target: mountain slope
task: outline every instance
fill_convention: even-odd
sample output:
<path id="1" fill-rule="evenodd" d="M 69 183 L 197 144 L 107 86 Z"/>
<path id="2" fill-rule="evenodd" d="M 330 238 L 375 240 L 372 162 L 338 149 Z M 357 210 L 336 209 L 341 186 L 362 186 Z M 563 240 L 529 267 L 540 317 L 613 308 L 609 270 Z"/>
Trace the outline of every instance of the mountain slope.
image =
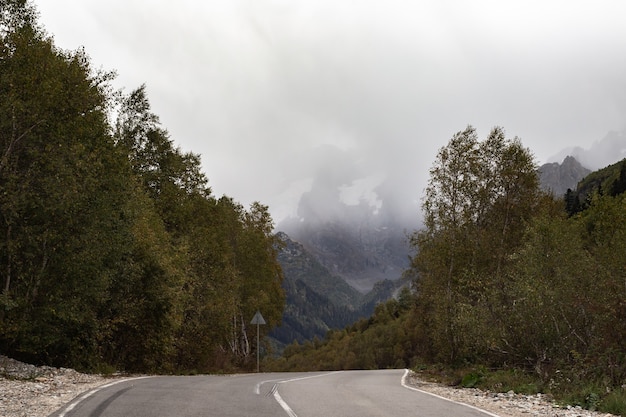
<path id="1" fill-rule="evenodd" d="M 296 340 L 301 343 L 316 337 L 322 339 L 328 330 L 343 328 L 362 318 L 371 316 L 377 303 L 390 299 L 403 283 L 399 281 L 386 280 L 377 284 L 366 294 L 362 294 L 348 284 L 340 277 L 333 274 L 299 243 L 294 241 L 282 231 L 276 234 L 283 243 L 278 255 L 278 260 L 283 270 L 284 279 L 283 284 L 287 298 L 281 326 L 273 330 L 270 335 L 274 340 L 278 350 Z"/>
<path id="2" fill-rule="evenodd" d="M 341 305 L 353 310 L 357 309 L 362 295 L 338 276 L 334 275 L 306 250 L 302 244 L 294 241 L 286 234 L 282 232 L 278 232 L 278 236 L 284 244 L 278 255 L 278 260 L 281 265 L 284 274 L 287 279 L 291 281 L 301 281 L 305 284 L 312 290 L 326 298 L 331 302 L 337 305 Z"/>
<path id="3" fill-rule="evenodd" d="M 371 290 L 377 282 L 385 280 L 398 280 L 409 264 L 409 246 L 403 229 L 399 227 L 388 226 L 365 222 L 357 222 L 347 219 L 344 221 L 338 220 L 322 222 L 285 222 L 280 226 L 294 239 L 301 243 L 304 248 L 314 256 L 316 260 L 333 274 L 340 277 L 363 294 Z"/>
<path id="4" fill-rule="evenodd" d="M 615 196 L 620 194 L 626 191 L 626 159 L 599 170 L 592 172 L 579 182 L 575 188 L 568 190 L 565 196 L 566 204 L 566 208 L 569 214 L 572 215 L 583 210 L 589 206 L 589 203 L 594 193 Z"/>
<path id="5" fill-rule="evenodd" d="M 567 156 L 561 164 L 557 163 L 549 163 L 542 165 L 539 169 L 541 187 L 546 191 L 550 191 L 557 197 L 561 197 L 566 193 L 568 189 L 575 189 L 578 182 L 592 171 L 584 167 L 572 156 Z"/>

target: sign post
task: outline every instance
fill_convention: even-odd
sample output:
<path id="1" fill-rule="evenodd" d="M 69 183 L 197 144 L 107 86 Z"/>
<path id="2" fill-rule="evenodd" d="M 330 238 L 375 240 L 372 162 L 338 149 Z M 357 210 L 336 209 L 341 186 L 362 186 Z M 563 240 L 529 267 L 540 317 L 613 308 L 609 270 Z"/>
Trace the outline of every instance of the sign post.
<path id="1" fill-rule="evenodd" d="M 263 317 L 260 312 L 258 310 L 251 321 L 251 324 L 256 324 L 257 328 L 257 373 L 261 372 L 260 371 L 260 340 L 259 336 L 260 330 L 259 326 L 261 325 L 265 325 L 266 323 Z"/>

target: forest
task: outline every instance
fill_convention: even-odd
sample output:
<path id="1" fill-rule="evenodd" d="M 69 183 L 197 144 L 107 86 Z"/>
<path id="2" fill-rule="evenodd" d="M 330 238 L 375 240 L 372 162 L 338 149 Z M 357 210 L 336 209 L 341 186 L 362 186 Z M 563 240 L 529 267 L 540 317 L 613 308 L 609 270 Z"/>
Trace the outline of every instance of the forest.
<path id="1" fill-rule="evenodd" d="M 591 174 L 564 198 L 540 191 L 533 155 L 518 138 L 507 139 L 503 129 L 495 127 L 484 142 L 479 140 L 473 126 L 453 135 L 446 147 L 441 148 L 430 171 L 430 178 L 422 204 L 426 226 L 410 236 L 416 252 L 406 276 L 413 283 L 399 297 L 377 307 L 374 315 L 342 330 L 330 331 L 324 339 L 287 346 L 282 357 L 268 362 L 267 366 L 275 370 L 330 370 L 390 368 L 434 369 L 438 377 L 443 373 L 450 373 L 448 382 L 465 386 L 481 386 L 493 390 L 548 393 L 570 404 L 626 415 L 626 189 L 626 160 Z"/>
<path id="2" fill-rule="evenodd" d="M 151 109 L 145 85 L 125 94 L 110 86 L 116 74 L 94 69 L 85 50 L 62 51 L 39 24 L 36 10 L 25 0 L 0 0 L 0 352 L 16 359 L 95 372 L 193 373 L 250 370 L 254 368 L 256 329 L 248 324 L 258 309 L 269 325 L 261 327 L 262 337 L 279 324 L 285 307 L 282 270 L 277 260 L 278 242 L 268 207 L 256 202 L 247 209 L 227 196 L 215 197 L 201 168 L 200 156 L 178 148 Z M 495 371 L 525 375 L 526 389 L 554 393 L 571 393 L 573 402 L 611 412 L 626 412 L 626 162 L 592 175 L 580 190 L 569 190 L 565 198 L 541 192 L 534 157 L 518 138 L 509 139 L 502 128 L 494 128 L 485 140 L 480 141 L 473 126 L 457 132 L 435 157 L 422 204 L 424 227 L 409 236 L 415 253 L 405 277 L 412 284 L 396 298 L 377 306 L 373 315 L 319 339 L 287 346 L 282 357 L 265 356 L 264 370 L 372 369 L 394 367 L 451 369 L 464 371 L 458 381 L 469 387 L 488 380 Z M 510 388 L 500 380 L 491 389 Z"/>
<path id="3" fill-rule="evenodd" d="M 252 368 L 256 333 L 248 324 L 259 308 L 269 325 L 261 328 L 264 334 L 279 323 L 285 303 L 281 270 L 276 260 L 277 243 L 268 207 L 256 202 L 246 209 L 228 197 L 213 197 L 198 156 L 178 149 L 151 109 L 144 85 L 126 95 L 110 87 L 115 74 L 94 69 L 85 50 L 65 51 L 56 47 L 52 37 L 39 26 L 37 12 L 28 1 L 0 0 L 0 353 L 33 363 L 69 367 L 88 371 L 205 372 Z"/>

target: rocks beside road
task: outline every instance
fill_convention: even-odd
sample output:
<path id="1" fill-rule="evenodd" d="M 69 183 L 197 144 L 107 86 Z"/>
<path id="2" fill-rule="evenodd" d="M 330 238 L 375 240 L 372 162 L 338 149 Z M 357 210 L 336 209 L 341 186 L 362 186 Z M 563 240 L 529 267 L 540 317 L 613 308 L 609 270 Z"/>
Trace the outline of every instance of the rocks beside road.
<path id="1" fill-rule="evenodd" d="M 458 402 L 470 405 L 489 412 L 501 417 L 616 417 L 611 414 L 589 411 L 577 406 L 560 406 L 554 402 L 547 396 L 543 394 L 527 395 L 517 394 L 512 391 L 505 393 L 488 392 L 473 388 L 455 388 L 436 383 L 428 382 L 420 379 L 418 375 L 411 373 L 406 380 L 407 384 L 420 390 Z"/>
<path id="2" fill-rule="evenodd" d="M 107 383 L 111 380 L 98 375 L 91 375 L 80 373 L 71 369 L 43 366 L 39 367 L 23 363 L 0 355 L 0 416 L 7 417 L 45 417 L 57 410 L 80 394 Z"/>

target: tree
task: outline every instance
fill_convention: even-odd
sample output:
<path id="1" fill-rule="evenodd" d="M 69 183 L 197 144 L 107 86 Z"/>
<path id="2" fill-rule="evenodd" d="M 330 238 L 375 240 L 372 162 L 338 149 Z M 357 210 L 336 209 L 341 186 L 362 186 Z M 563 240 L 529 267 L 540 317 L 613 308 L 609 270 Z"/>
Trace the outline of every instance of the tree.
<path id="1" fill-rule="evenodd" d="M 536 167 L 531 153 L 522 146 L 519 139 L 507 140 L 502 128 L 494 128 L 486 140 L 479 143 L 474 127 L 468 126 L 465 130 L 455 134 L 446 147 L 441 148 L 430 172 L 430 178 L 423 201 L 424 229 L 413 234 L 411 242 L 418 252 L 411 263 L 417 280 L 420 313 L 424 318 L 424 330 L 432 342 L 433 352 L 439 359 L 452 362 L 475 355 L 479 351 L 486 351 L 495 338 L 493 320 L 498 320 L 497 307 L 503 296 L 504 269 L 510 255 L 519 244 L 527 220 L 531 217 L 540 197 Z"/>
<path id="2" fill-rule="evenodd" d="M 0 351 L 23 359 L 82 369 L 110 366 L 133 371 L 214 370 L 242 364 L 250 352 L 245 325 L 251 316 L 252 304 L 262 309 L 271 326 L 279 322 L 285 298 L 280 285 L 282 277 L 276 258 L 276 241 L 268 208 L 255 202 L 248 212 L 227 196 L 216 201 L 201 170 L 199 156 L 177 148 L 150 108 L 144 85 L 116 103 L 109 82 L 113 74 L 93 71 L 85 51 L 60 51 L 37 24 L 34 7 L 22 0 L 0 0 Z M 238 351 L 229 352 L 228 343 L 235 339 Z M 108 118 L 115 113 L 115 124 Z"/>
<path id="3" fill-rule="evenodd" d="M 106 110 L 111 74 L 93 72 L 84 51 L 67 52 L 57 50 L 51 41 L 35 23 L 35 10 L 24 1 L 3 1 L 1 6 L 0 107 L 0 236 L 0 272 L 2 280 L 2 299 L 0 341 L 3 351 L 16 354 L 31 360 L 86 368 L 99 357 L 100 324 L 99 309 L 105 301 L 114 263 L 121 250 L 116 232 L 126 226 L 120 210 L 127 195 L 117 191 L 128 179 L 123 155 L 117 152 L 110 137 Z"/>
<path id="4" fill-rule="evenodd" d="M 626 195 L 622 193 L 614 197 L 597 195 L 593 198 L 590 206 L 576 221 L 581 223 L 583 245 L 593 257 L 595 270 L 590 277 L 595 278 L 591 283 L 589 311 L 593 312 L 593 339 L 590 343 L 591 353 L 587 359 L 586 365 L 596 373 L 595 377 L 608 378 L 616 386 L 620 385 L 626 376 L 626 308 L 626 260 L 623 255 L 626 250 Z"/>
<path id="5" fill-rule="evenodd" d="M 564 212 L 557 215 L 543 212 L 538 214 L 530 223 L 521 247 L 514 256 L 514 264 L 508 275 L 507 290 L 511 301 L 503 305 L 502 313 L 505 318 L 498 350 L 503 356 L 500 360 L 537 372 L 539 376 L 545 377 L 548 369 L 556 364 L 560 366 L 566 365 L 573 351 L 584 355 L 592 342 L 591 334 L 594 324 L 592 301 L 597 295 L 597 265 L 583 245 L 580 226 L 574 222 L 568 221 Z"/>

